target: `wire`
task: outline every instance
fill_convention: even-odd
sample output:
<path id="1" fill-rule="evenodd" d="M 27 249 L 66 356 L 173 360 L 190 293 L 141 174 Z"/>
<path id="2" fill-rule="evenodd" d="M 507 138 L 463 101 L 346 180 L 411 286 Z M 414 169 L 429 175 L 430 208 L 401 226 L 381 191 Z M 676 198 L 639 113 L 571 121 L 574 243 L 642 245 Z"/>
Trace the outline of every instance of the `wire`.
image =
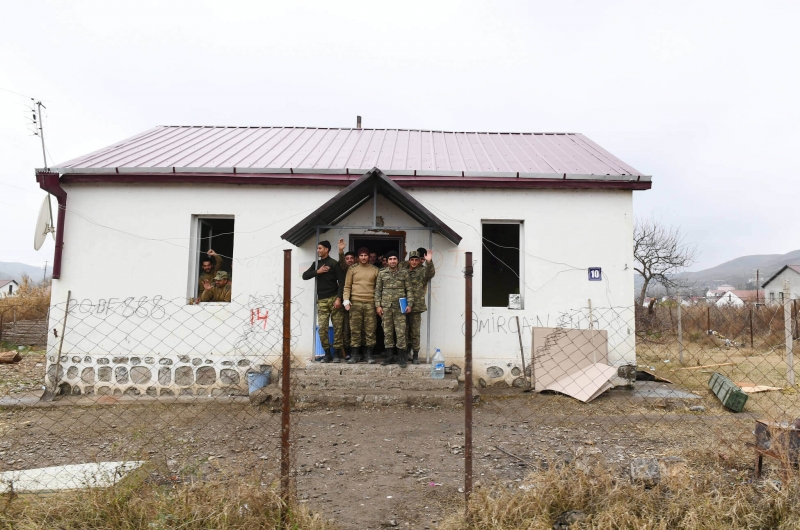
<path id="1" fill-rule="evenodd" d="M 0 87 L 0 90 L 14 94 L 18 95 L 19 96 L 32 99 L 35 99 L 31 97 L 12 90 Z"/>

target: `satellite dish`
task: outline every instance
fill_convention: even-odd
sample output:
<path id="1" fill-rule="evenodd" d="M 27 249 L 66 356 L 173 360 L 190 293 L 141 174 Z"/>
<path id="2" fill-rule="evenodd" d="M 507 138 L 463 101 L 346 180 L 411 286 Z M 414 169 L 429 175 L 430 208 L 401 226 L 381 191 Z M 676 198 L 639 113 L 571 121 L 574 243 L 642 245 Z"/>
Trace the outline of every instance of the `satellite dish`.
<path id="1" fill-rule="evenodd" d="M 48 233 L 55 239 L 54 233 L 55 231 L 52 219 L 52 212 L 51 207 L 50 196 L 48 193 L 45 197 L 40 209 L 36 225 L 34 241 L 34 249 L 39 250 L 42 246 Z"/>

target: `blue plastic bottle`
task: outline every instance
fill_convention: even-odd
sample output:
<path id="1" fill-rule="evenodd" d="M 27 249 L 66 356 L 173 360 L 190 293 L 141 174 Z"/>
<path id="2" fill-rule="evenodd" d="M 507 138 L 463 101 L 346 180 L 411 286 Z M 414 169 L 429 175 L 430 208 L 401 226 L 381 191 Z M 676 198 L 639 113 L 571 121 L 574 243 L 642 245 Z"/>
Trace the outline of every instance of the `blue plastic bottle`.
<path id="1" fill-rule="evenodd" d="M 432 359 L 431 370 L 431 377 L 434 379 L 443 379 L 445 374 L 445 361 L 444 357 L 439 349 L 437 348 L 434 355 Z"/>

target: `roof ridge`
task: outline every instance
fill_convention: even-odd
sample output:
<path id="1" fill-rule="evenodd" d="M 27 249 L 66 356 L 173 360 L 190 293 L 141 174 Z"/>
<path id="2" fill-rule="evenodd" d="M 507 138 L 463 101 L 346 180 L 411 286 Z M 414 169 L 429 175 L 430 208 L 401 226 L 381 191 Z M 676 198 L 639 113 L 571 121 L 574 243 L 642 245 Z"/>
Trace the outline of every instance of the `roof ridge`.
<path id="1" fill-rule="evenodd" d="M 530 135 L 551 135 L 574 136 L 578 135 L 582 136 L 582 133 L 577 132 L 557 131 L 474 131 L 452 130 L 440 130 L 416 128 L 367 128 L 345 127 L 316 127 L 294 126 L 266 126 L 252 125 L 158 125 L 159 128 L 204 128 L 208 129 L 219 128 L 260 129 L 299 129 L 322 130 L 336 130 L 349 131 L 353 130 L 376 131 L 405 131 L 439 133 L 476 134 Z"/>

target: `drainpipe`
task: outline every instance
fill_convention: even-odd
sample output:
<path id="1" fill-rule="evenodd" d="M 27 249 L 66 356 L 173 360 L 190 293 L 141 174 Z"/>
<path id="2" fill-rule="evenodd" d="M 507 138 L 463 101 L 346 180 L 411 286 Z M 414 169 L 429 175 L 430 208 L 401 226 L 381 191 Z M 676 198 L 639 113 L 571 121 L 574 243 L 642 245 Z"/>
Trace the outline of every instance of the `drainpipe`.
<path id="1" fill-rule="evenodd" d="M 37 171 L 36 175 L 37 181 L 42 189 L 56 197 L 58 204 L 58 209 L 56 233 L 56 238 L 53 267 L 52 279 L 60 279 L 61 263 L 62 258 L 64 226 L 67 198 L 67 192 L 61 187 L 58 173 L 43 171 Z"/>

